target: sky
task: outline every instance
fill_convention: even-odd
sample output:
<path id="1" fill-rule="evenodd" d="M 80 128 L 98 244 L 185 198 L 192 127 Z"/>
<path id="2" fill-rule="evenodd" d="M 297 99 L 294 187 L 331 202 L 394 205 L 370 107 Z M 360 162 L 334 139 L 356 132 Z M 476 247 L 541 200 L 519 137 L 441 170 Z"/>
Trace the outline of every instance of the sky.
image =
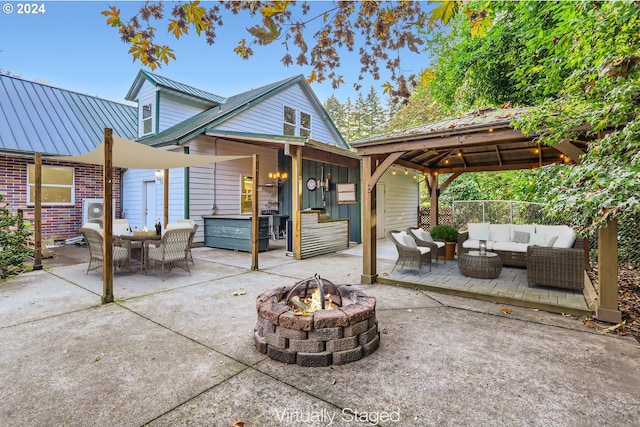
<path id="1" fill-rule="evenodd" d="M 100 12 L 113 5 L 122 10 L 121 17 L 128 18 L 138 10 L 143 1 L 40 1 L 25 3 L 14 1 L 0 0 L 4 11 L 0 15 L 0 69 L 27 80 L 34 80 L 56 87 L 123 103 L 136 75 L 142 69 L 151 71 L 138 61 L 134 62 L 128 51 L 129 46 L 121 42 L 117 30 L 106 25 L 106 19 Z M 300 74 L 308 76 L 312 68 L 293 65 L 287 68 L 279 61 L 285 51 L 277 41 L 272 47 L 253 46 L 254 56 L 248 60 L 242 60 L 232 50 L 240 38 L 251 38 L 245 29 L 256 24 L 242 17 L 225 14 L 224 24 L 219 30 L 215 45 L 209 46 L 203 37 L 198 37 L 192 32 L 178 40 L 167 34 L 164 29 L 158 28 L 157 33 L 163 35 L 162 43 L 170 44 L 178 59 L 151 72 L 223 96 L 229 96 Z M 344 103 L 349 95 L 354 102 L 359 93 L 352 89 L 360 68 L 359 54 L 343 55 L 341 72 L 345 75 L 345 83 L 337 90 L 331 89 L 331 83 L 312 83 L 311 87 L 322 102 L 334 95 Z M 428 55 L 424 52 L 417 54 L 408 51 L 401 56 L 403 69 L 417 73 L 428 64 Z M 380 80 L 366 79 L 363 83 L 364 96 L 372 85 L 382 98 L 382 85 L 389 77 L 384 74 Z M 23 13 L 27 4 L 37 4 L 39 13 Z M 314 2 L 313 8 L 322 8 L 324 2 Z M 202 1 L 205 8 L 211 2 Z"/>

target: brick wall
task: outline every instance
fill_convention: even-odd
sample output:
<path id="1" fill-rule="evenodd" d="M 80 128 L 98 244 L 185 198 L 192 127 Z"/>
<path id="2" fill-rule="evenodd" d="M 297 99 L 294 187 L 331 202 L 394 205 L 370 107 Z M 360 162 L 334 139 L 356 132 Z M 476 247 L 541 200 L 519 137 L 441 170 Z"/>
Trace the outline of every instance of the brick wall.
<path id="1" fill-rule="evenodd" d="M 49 165 L 56 166 L 73 167 L 75 178 L 75 206 L 42 206 L 42 239 L 65 239 L 80 235 L 79 230 L 82 224 L 83 198 L 103 198 L 102 166 L 84 165 L 76 163 L 48 161 L 43 157 L 43 166 Z M 34 158 L 0 155 L 0 193 L 4 198 L 2 203 L 7 203 L 10 211 L 15 213 L 21 208 L 25 219 L 34 223 L 34 205 L 27 206 L 27 165 L 34 163 Z M 118 218 L 120 211 L 120 169 L 114 169 L 113 176 L 113 197 L 116 201 L 115 213 Z"/>

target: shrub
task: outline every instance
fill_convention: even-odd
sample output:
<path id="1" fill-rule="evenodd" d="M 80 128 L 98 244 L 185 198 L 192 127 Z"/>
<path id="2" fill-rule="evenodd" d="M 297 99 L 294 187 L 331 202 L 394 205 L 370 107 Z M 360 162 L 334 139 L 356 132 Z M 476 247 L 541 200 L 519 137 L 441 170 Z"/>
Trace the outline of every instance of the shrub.
<path id="1" fill-rule="evenodd" d="M 26 257 L 32 255 L 33 251 L 25 245 L 26 240 L 32 233 L 30 227 L 26 226 L 19 215 L 11 213 L 6 205 L 0 205 L 0 279 L 4 279 L 10 276 L 18 274 L 24 270 L 24 261 Z M 4 198 L 0 193 L 0 204 Z"/>
<path id="2" fill-rule="evenodd" d="M 458 236 L 458 231 L 455 227 L 448 225 L 436 225 L 429 230 L 430 234 L 433 239 L 443 240 L 446 242 L 457 242 Z"/>

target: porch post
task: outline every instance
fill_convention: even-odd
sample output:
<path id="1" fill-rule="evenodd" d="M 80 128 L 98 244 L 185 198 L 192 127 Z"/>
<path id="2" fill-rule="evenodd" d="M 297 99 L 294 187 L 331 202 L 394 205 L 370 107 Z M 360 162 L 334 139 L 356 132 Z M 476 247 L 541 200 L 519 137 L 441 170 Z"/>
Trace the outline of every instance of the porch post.
<path id="1" fill-rule="evenodd" d="M 430 194 L 430 228 L 438 224 L 439 211 L 438 198 L 439 191 L 438 182 L 438 173 L 434 171 L 431 171 L 429 177 L 431 193 Z"/>
<path id="2" fill-rule="evenodd" d="M 376 261 L 377 257 L 376 248 L 377 227 L 376 202 L 376 188 L 375 183 L 372 178 L 373 172 L 372 156 L 364 156 L 362 160 L 362 175 L 363 215 L 363 273 L 361 277 L 362 283 L 375 283 L 377 279 L 377 268 Z"/>
<path id="3" fill-rule="evenodd" d="M 295 259 L 300 260 L 301 258 L 301 218 L 302 196 L 302 148 L 298 146 L 291 146 L 290 148 L 292 160 L 291 165 L 292 170 L 291 173 L 292 177 L 291 186 L 293 230 L 292 248 Z"/>
<path id="4" fill-rule="evenodd" d="M 598 230 L 598 265 L 599 269 L 598 280 L 598 287 L 600 304 L 597 310 L 597 316 L 598 320 L 617 324 L 622 321 L 621 314 L 618 308 L 618 265 L 617 226 L 617 220 L 613 220 L 606 226 Z"/>
<path id="5" fill-rule="evenodd" d="M 163 229 L 166 229 L 169 219 L 169 169 L 164 169 L 163 188 Z"/>
<path id="6" fill-rule="evenodd" d="M 251 270 L 253 271 L 258 270 L 259 235 L 258 199 L 258 191 L 259 157 L 257 154 L 253 154 L 253 173 L 252 196 L 253 194 L 252 203 L 251 235 L 251 253 L 252 257 Z"/>

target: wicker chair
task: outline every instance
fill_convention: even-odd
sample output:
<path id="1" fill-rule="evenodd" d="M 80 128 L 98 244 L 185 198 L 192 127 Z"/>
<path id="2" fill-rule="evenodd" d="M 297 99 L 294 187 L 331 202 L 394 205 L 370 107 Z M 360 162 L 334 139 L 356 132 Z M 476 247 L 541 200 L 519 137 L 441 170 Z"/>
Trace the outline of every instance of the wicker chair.
<path id="1" fill-rule="evenodd" d="M 93 228 L 82 228 L 81 232 L 89 247 L 90 259 L 86 274 L 90 271 L 103 267 L 103 236 L 101 232 Z M 114 237 L 113 244 L 113 262 L 114 268 L 127 268 L 129 272 L 131 271 L 130 260 L 130 247 L 126 242 Z"/>
<path id="2" fill-rule="evenodd" d="M 438 259 L 441 255 L 444 263 L 446 263 L 446 257 L 445 259 L 446 249 L 446 244 L 443 240 L 435 239 L 431 239 L 431 241 L 425 240 L 419 237 L 422 233 L 414 231 L 420 231 L 429 234 L 420 228 L 416 227 L 411 227 L 406 230 L 409 235 L 414 238 L 415 241 L 418 246 L 426 247 L 430 248 L 432 254 L 436 254 L 435 259 L 436 267 L 438 264 Z"/>
<path id="3" fill-rule="evenodd" d="M 194 220 L 190 219 L 178 219 L 176 223 L 180 225 L 187 224 L 194 229 L 194 235 L 197 231 L 198 227 L 198 225 Z M 192 265 L 195 265 L 191 250 L 191 246 L 190 244 L 189 253 L 189 260 L 191 261 Z"/>
<path id="4" fill-rule="evenodd" d="M 170 272 L 174 267 L 179 267 L 191 274 L 189 266 L 189 252 L 195 232 L 194 228 L 178 228 L 168 230 L 164 233 L 160 241 L 149 241 L 145 242 L 146 259 L 145 266 L 145 276 L 150 269 L 157 268 L 161 269 L 163 281 L 166 273 Z"/>
<path id="5" fill-rule="evenodd" d="M 540 285 L 568 289 L 581 290 L 584 288 L 585 260 L 584 250 L 582 248 L 583 239 L 576 240 L 580 247 L 576 248 L 559 248 L 536 246 L 529 246 L 527 253 L 527 278 L 529 286 Z"/>
<path id="6" fill-rule="evenodd" d="M 429 271 L 431 271 L 431 249 L 428 247 L 419 247 L 411 237 L 405 232 L 393 230 L 387 232 L 387 236 L 390 241 L 394 243 L 398 252 L 398 258 L 391 272 L 393 272 L 399 264 L 402 269 L 403 266 L 418 268 L 421 277 L 422 274 L 422 267 L 425 263 L 429 265 Z M 401 238 L 403 241 L 402 233 L 406 236 L 407 240 L 401 242 Z"/>

